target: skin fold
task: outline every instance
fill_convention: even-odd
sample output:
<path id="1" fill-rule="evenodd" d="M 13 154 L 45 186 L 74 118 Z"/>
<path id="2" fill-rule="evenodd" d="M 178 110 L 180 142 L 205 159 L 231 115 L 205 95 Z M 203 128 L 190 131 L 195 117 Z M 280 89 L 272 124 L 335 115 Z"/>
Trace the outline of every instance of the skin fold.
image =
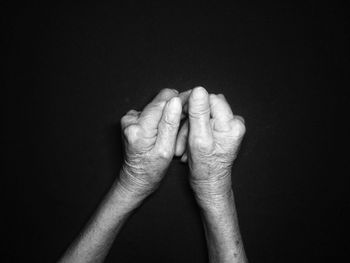
<path id="1" fill-rule="evenodd" d="M 197 87 L 179 94 L 176 90 L 164 89 L 140 112 L 131 109 L 121 120 L 121 124 L 125 153 L 124 161 L 120 174 L 90 220 L 80 234 L 72 243 L 58 262 L 103 262 L 116 236 L 131 213 L 140 205 L 144 199 L 157 189 L 169 166 L 174 156 L 180 156 L 182 161 L 188 163 L 190 172 L 189 181 L 200 209 L 207 243 L 209 262 L 247 262 L 239 229 L 231 181 L 231 168 L 245 132 L 244 118 L 233 114 L 227 101 L 223 95 L 210 94 L 202 87 Z"/>

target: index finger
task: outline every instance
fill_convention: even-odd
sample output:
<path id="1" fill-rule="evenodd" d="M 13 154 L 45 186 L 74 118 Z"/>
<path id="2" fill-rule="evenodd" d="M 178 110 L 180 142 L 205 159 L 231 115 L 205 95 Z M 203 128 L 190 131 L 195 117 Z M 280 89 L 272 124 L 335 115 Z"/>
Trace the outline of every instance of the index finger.
<path id="1" fill-rule="evenodd" d="M 211 115 L 214 120 L 214 129 L 220 131 L 228 131 L 230 128 L 230 122 L 234 117 L 231 108 L 228 103 L 224 96 L 225 95 L 219 94 L 220 95 L 210 94 L 209 101 L 210 99 L 210 107 Z"/>
<path id="2" fill-rule="evenodd" d="M 183 107 L 186 103 L 187 104 L 189 97 L 192 91 L 192 89 L 185 91 L 178 94 L 179 99 L 180 98 L 182 105 Z"/>
<path id="3" fill-rule="evenodd" d="M 141 127 L 146 128 L 145 131 L 149 131 L 156 130 L 158 126 L 158 124 L 161 118 L 164 107 L 167 101 L 168 101 L 172 98 L 178 95 L 178 93 L 176 90 L 168 89 L 164 89 L 159 92 L 159 93 L 143 110 L 140 115 L 139 119 L 139 123 Z"/>
<path id="4" fill-rule="evenodd" d="M 182 106 L 182 112 L 181 119 L 182 119 L 187 115 L 184 115 L 188 113 L 188 102 L 190 95 L 192 91 L 192 89 L 191 89 L 180 93 L 179 93 L 178 97 L 180 98 Z"/>

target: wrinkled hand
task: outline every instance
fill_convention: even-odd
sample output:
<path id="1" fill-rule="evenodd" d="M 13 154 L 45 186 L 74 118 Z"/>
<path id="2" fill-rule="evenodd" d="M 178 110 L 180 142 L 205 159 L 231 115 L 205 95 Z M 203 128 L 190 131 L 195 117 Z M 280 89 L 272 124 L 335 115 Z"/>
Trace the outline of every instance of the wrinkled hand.
<path id="1" fill-rule="evenodd" d="M 175 144 L 181 116 L 182 108 L 181 101 L 176 90 L 164 89 L 144 108 L 142 112 L 138 112 L 134 110 L 129 111 L 121 120 L 121 124 L 123 132 L 125 153 L 125 161 L 122 170 L 120 181 L 125 188 L 141 196 L 146 196 L 156 189 L 173 157 L 175 149 Z"/>
<path id="2" fill-rule="evenodd" d="M 231 108 L 222 94 L 217 95 L 211 94 L 209 95 L 205 89 L 201 87 L 197 87 L 190 93 L 188 101 L 188 120 L 182 127 L 179 132 L 177 140 L 176 151 L 177 156 L 182 156 L 182 160 L 186 162 L 187 156 L 190 170 L 190 183 L 196 195 L 199 200 L 210 201 L 223 197 L 230 193 L 231 189 L 231 166 L 237 154 L 240 144 L 245 132 L 245 127 L 243 117 L 233 115 Z M 187 142 L 187 153 L 186 150 L 186 140 Z"/>

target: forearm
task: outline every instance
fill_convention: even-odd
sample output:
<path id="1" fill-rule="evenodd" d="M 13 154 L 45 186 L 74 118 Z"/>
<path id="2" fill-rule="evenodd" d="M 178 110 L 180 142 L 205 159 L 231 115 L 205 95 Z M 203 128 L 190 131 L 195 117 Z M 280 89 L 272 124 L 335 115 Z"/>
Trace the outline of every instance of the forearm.
<path id="1" fill-rule="evenodd" d="M 240 234 L 237 216 L 232 188 L 228 193 L 220 197 L 216 196 L 210 200 L 211 199 L 196 198 L 201 209 L 201 215 L 204 226 L 208 249 L 209 257 L 209 261 L 212 263 L 221 262 L 219 263 L 228 262 L 247 262 L 242 240 Z"/>
<path id="2" fill-rule="evenodd" d="M 113 185 L 101 203 L 97 210 L 78 237 L 67 250 L 59 262 L 103 262 L 116 236 L 120 230 L 123 224 L 134 209 L 142 202 L 142 198 L 129 191 L 118 181 L 113 184 Z M 121 171 L 121 177 L 123 177 L 123 171 Z"/>

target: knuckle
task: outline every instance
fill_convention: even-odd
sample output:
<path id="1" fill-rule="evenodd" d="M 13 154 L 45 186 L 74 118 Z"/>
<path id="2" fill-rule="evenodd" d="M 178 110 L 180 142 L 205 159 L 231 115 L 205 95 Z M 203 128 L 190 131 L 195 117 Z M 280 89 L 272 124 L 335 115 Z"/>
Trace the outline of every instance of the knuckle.
<path id="1" fill-rule="evenodd" d="M 203 107 L 199 107 L 201 108 L 195 109 L 191 108 L 189 111 L 189 117 L 194 118 L 201 118 L 201 117 L 209 114 L 210 112 L 210 108 Z"/>
<path id="2" fill-rule="evenodd" d="M 126 126 L 127 125 L 137 118 L 137 114 L 139 113 L 135 110 L 129 110 L 125 115 L 121 117 L 120 122 L 122 126 Z"/>
<path id="3" fill-rule="evenodd" d="M 126 115 L 125 115 L 121 117 L 120 122 L 123 126 L 124 125 L 126 124 L 129 117 Z"/>
<path id="4" fill-rule="evenodd" d="M 138 140 L 139 136 L 139 130 L 140 130 L 138 126 L 136 125 L 130 125 L 124 129 L 124 134 L 127 139 L 129 143 L 134 143 Z"/>
<path id="5" fill-rule="evenodd" d="M 211 140 L 201 137 L 195 137 L 190 139 L 189 144 L 191 148 L 197 150 L 201 152 L 207 152 L 211 150 L 212 148 L 212 144 Z"/>
<path id="6" fill-rule="evenodd" d="M 158 150 L 158 155 L 160 158 L 168 160 L 168 159 L 172 158 L 173 153 L 169 150 L 165 149 L 162 149 Z"/>
<path id="7" fill-rule="evenodd" d="M 236 137 L 240 137 L 244 136 L 245 132 L 246 132 L 246 128 L 245 123 L 243 118 L 235 118 L 233 121 L 233 132 Z"/>
<path id="8" fill-rule="evenodd" d="M 170 119 L 169 116 L 165 116 L 162 121 L 163 121 L 163 122 L 165 125 L 170 127 L 173 128 L 177 127 L 177 122 L 173 120 Z"/>

